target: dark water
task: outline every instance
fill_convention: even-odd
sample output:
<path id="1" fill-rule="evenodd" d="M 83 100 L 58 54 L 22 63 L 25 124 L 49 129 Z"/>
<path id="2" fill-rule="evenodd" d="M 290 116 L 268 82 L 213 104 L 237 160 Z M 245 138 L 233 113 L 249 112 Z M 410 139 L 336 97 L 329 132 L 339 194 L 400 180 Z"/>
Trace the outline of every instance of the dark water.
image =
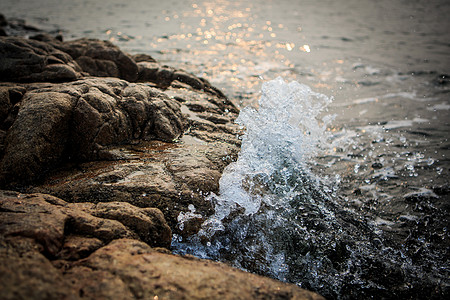
<path id="1" fill-rule="evenodd" d="M 289 81 L 295 80 L 335 99 L 321 115 L 336 115 L 334 121 L 327 125 L 328 138 L 320 137 L 327 144 L 311 149 L 300 148 L 307 161 L 304 167 L 295 154 L 278 153 L 290 167 L 280 165 L 267 172 L 252 171 L 250 185 L 260 187 L 271 200 L 264 200 L 256 213 L 224 218 L 224 230 L 213 230 L 209 252 L 202 246 L 191 246 L 200 255 L 233 262 L 239 267 L 298 284 L 317 291 L 328 297 L 420 298 L 425 296 L 441 298 L 449 293 L 449 187 L 450 31 L 450 1 L 325 0 L 313 1 L 263 0 L 249 1 L 92 1 L 45 0 L 39 1 L 1 0 L 0 11 L 8 17 L 24 18 L 30 23 L 51 31 L 62 31 L 67 40 L 85 36 L 111 40 L 130 53 L 147 53 L 159 60 L 206 78 L 219 87 L 239 106 L 257 106 L 262 83 L 280 76 Z M 225 201 L 231 211 L 246 204 Z M 310 110 L 296 111 L 300 118 L 308 119 Z M 280 194 L 291 191 L 288 198 Z M 246 188 L 251 195 L 254 188 Z M 220 247 L 227 251 L 216 251 Z"/>

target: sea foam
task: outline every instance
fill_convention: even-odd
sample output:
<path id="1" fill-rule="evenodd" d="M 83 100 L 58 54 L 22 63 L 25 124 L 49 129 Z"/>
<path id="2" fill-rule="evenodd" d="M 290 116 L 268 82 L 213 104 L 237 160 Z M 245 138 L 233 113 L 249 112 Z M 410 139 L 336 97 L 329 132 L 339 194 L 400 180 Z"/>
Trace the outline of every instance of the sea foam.
<path id="1" fill-rule="evenodd" d="M 251 215 L 257 213 L 260 209 L 262 204 L 269 206 L 275 205 L 275 201 L 268 189 L 269 182 L 277 176 L 278 188 L 285 193 L 292 192 L 292 186 L 287 190 L 283 187 L 296 168 L 305 170 L 312 157 L 316 154 L 328 137 L 326 127 L 331 120 L 329 116 L 319 120 L 319 116 L 332 100 L 321 94 L 313 92 L 308 86 L 295 82 L 287 83 L 280 76 L 277 79 L 264 83 L 258 109 L 247 107 L 242 110 L 236 122 L 246 129 L 242 139 L 242 146 L 237 161 L 231 164 L 224 170 L 220 183 L 220 195 L 211 195 L 210 200 L 214 202 L 215 214 L 206 221 L 200 234 L 210 237 L 216 229 L 223 229 L 221 223 L 224 218 L 228 217 L 231 211 L 238 208 L 244 208 L 243 215 Z"/>
<path id="2" fill-rule="evenodd" d="M 215 213 L 206 218 L 197 234 L 186 237 L 174 235 L 172 246 L 176 253 L 223 261 L 242 269 L 292 283 L 317 291 L 325 297 L 336 298 L 353 298 L 379 294 L 398 287 L 397 283 L 383 280 L 390 274 L 396 273 L 398 282 L 416 280 L 421 271 L 412 268 L 409 260 L 399 251 L 385 246 L 381 231 L 374 230 L 372 224 L 343 207 L 322 180 L 311 171 L 311 164 L 322 149 L 326 147 L 329 136 L 326 129 L 333 117 L 328 115 L 321 117 L 332 99 L 313 91 L 307 86 L 294 82 L 286 83 L 281 77 L 263 84 L 258 108 L 243 108 L 236 122 L 246 129 L 242 139 L 242 146 L 237 160 L 226 167 L 220 180 L 219 195 L 211 194 L 207 198 L 214 208 Z M 180 231 L 188 220 L 201 217 L 191 205 L 189 212 L 181 213 L 178 219 Z"/>
<path id="3" fill-rule="evenodd" d="M 277 245 L 278 238 L 291 234 L 286 229 L 303 230 L 306 235 L 311 235 L 302 227 L 297 208 L 309 215 L 316 225 L 332 217 L 332 213 L 319 204 L 314 208 L 306 209 L 302 202 L 315 202 L 315 198 L 326 198 L 320 188 L 320 179 L 312 174 L 308 165 L 326 143 L 329 136 L 326 127 L 332 120 L 331 116 L 320 117 L 332 100 L 324 95 L 312 91 L 308 86 L 295 82 L 286 83 L 281 77 L 263 84 L 258 108 L 245 107 L 235 121 L 246 129 L 242 139 L 242 146 L 237 160 L 226 167 L 220 180 L 220 195 L 211 194 L 206 198 L 213 203 L 215 213 L 204 221 L 198 234 L 183 241 L 180 236 L 175 236 L 173 246 L 181 253 L 189 253 L 206 258 L 232 261 L 235 266 L 249 270 L 258 270 L 270 274 L 274 277 L 284 280 L 289 268 L 285 261 L 286 252 Z M 191 207 L 191 212 L 179 214 L 179 227 L 183 228 L 186 221 L 194 215 Z M 300 220 L 296 224 L 293 219 Z"/>

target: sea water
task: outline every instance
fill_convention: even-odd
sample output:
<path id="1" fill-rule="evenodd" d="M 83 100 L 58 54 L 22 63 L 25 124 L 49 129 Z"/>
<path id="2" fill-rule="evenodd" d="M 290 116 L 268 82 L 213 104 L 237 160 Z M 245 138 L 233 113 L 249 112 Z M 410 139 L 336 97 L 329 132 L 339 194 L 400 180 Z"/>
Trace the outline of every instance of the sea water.
<path id="1" fill-rule="evenodd" d="M 294 81 L 287 84 L 281 77 L 263 84 L 258 109 L 248 107 L 243 109 L 236 120 L 245 130 L 238 159 L 226 167 L 220 180 L 220 191 L 218 195 L 212 194 L 206 198 L 212 203 L 215 213 L 205 220 L 197 234 L 185 237 L 175 234 L 173 240 L 174 251 L 181 254 L 192 254 L 200 257 L 222 261 L 242 269 L 296 284 L 319 292 L 326 297 L 335 298 L 387 297 L 432 293 L 424 287 L 439 286 L 439 280 L 434 281 L 428 277 L 439 272 L 437 265 L 425 270 L 421 265 L 415 265 L 400 246 L 393 247 L 378 229 L 375 223 L 390 225 L 389 221 L 379 218 L 371 222 L 342 205 L 336 190 L 339 179 L 332 181 L 318 176 L 312 169 L 314 158 L 333 144 L 333 135 L 326 130 L 334 117 L 322 113 L 332 100 L 324 95 L 314 92 L 307 86 Z M 195 213 L 195 207 L 191 206 L 189 213 L 179 213 L 179 229 L 183 230 L 185 222 L 202 216 Z"/>
<path id="2" fill-rule="evenodd" d="M 1 0 L 0 10 L 7 18 L 18 17 L 46 30 L 63 33 L 66 39 L 89 37 L 109 40 L 131 53 L 147 53 L 162 62 L 206 78 L 225 92 L 234 103 L 244 109 L 239 122 L 250 129 L 243 142 L 250 145 L 243 149 L 239 161 L 229 167 L 224 176 L 220 193 L 207 198 L 218 208 L 216 214 L 208 219 L 197 238 L 174 242 L 175 249 L 234 263 L 239 267 L 315 290 L 329 298 L 362 298 L 366 295 L 376 298 L 449 298 L 449 206 L 450 194 L 449 175 L 450 43 L 450 2 L 446 0 L 381 1 L 361 0 L 251 0 L 124 1 L 64 0 Z M 262 86 L 279 76 L 288 81 L 299 81 L 302 87 L 289 88 L 287 83 L 279 83 L 276 89 L 284 100 L 294 88 L 310 98 L 309 104 L 324 109 L 318 116 L 306 106 L 271 114 L 270 93 L 264 92 L 266 105 L 258 109 Z M 254 118 L 275 136 L 281 131 L 287 135 L 276 139 L 251 126 Z M 180 227 L 189 216 L 200 214 L 192 206 L 180 216 Z M 312 91 L 332 97 L 332 102 Z M 327 115 L 334 116 L 333 121 L 321 118 Z M 295 102 L 308 101 L 297 95 Z M 274 162 L 264 161 L 271 156 Z"/>

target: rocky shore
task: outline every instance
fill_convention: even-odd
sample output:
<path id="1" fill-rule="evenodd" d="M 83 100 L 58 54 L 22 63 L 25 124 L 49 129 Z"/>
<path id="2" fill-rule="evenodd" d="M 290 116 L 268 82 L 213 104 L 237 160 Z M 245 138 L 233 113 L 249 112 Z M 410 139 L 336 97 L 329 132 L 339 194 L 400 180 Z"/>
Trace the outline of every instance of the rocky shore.
<path id="1" fill-rule="evenodd" d="M 287 284 L 231 268 L 225 264 L 172 254 L 170 250 L 172 234 L 189 235 L 196 232 L 202 219 L 212 214 L 212 208 L 204 195 L 218 191 L 218 183 L 224 167 L 236 158 L 240 145 L 238 125 L 232 123 L 239 111 L 225 95 L 206 81 L 187 72 L 162 65 L 147 55 L 129 55 L 107 41 L 84 39 L 63 42 L 60 36 L 54 37 L 20 22 L 11 23 L 1 16 L 0 24 L 0 299 L 323 299 L 318 295 Z M 183 232 L 177 226 L 177 216 L 193 207 L 203 217 L 185 224 Z M 8 36 L 8 32 L 23 33 L 30 37 Z"/>

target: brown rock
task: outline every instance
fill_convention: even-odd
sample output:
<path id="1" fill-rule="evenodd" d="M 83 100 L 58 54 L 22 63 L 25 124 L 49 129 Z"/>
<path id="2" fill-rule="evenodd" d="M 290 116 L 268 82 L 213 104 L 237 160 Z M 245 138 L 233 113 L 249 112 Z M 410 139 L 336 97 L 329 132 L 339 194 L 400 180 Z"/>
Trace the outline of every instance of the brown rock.
<path id="1" fill-rule="evenodd" d="M 156 62 L 156 60 L 154 58 L 147 54 L 137 54 L 132 56 L 133 60 L 137 63 L 142 62 Z"/>
<path id="2" fill-rule="evenodd" d="M 63 246 L 58 255 L 59 258 L 65 260 L 78 260 L 86 257 L 93 252 L 104 245 L 104 244 L 99 238 L 84 237 L 76 235 L 67 235 L 65 239 Z"/>
<path id="3" fill-rule="evenodd" d="M 0 115 L 3 119 L 3 128 L 7 129 L 3 152 L 0 156 L 0 180 L 5 185 L 12 182 L 31 182 L 50 169 L 68 158 L 77 161 L 114 158 L 103 151 L 103 147 L 115 144 L 128 143 L 135 139 L 172 141 L 181 135 L 185 127 L 185 121 L 178 103 L 156 89 L 140 84 L 131 84 L 125 81 L 109 78 L 89 78 L 64 85 L 50 84 L 30 84 L 25 86 L 28 91 L 22 95 L 24 91 L 11 85 L 0 88 Z M 19 97 L 23 97 L 12 107 L 11 96 L 15 102 Z"/>
<path id="4" fill-rule="evenodd" d="M 61 271 L 53 267 L 50 261 L 39 252 L 39 246 L 34 243 L 32 239 L 28 239 L 21 237 L 17 237 L 6 239 L 0 233 L 0 298 L 6 300 L 29 299 L 49 299 L 53 300 L 66 299 L 79 299 L 77 291 L 73 289 L 69 281 L 64 279 Z"/>
<path id="5" fill-rule="evenodd" d="M 126 203 L 104 203 L 97 205 L 90 203 L 69 204 L 58 198 L 43 194 L 21 194 L 14 192 L 0 191 L 0 211 L 2 215 L 0 222 L 0 234 L 6 237 L 13 236 L 19 236 L 32 238 L 43 247 L 42 252 L 51 257 L 74 257 L 72 249 L 79 249 L 78 252 L 86 252 L 86 248 L 96 250 L 100 244 L 97 240 L 107 243 L 115 239 L 127 237 L 138 239 L 142 237 L 145 241 L 154 246 L 170 247 L 171 232 L 160 210 L 149 208 L 138 208 Z M 66 236 L 72 235 L 95 238 L 91 240 L 82 240 L 72 237 L 65 241 Z"/>
<path id="6" fill-rule="evenodd" d="M 211 94 L 183 88 L 179 89 L 169 88 L 164 92 L 144 84 L 135 84 L 112 78 L 90 78 L 64 84 L 36 83 L 19 86 L 12 84 L 3 84 L 3 94 L 5 113 L 9 110 L 8 115 L 3 124 L 5 138 L 0 151 L 0 176 L 3 186 L 34 183 L 41 177 L 47 178 L 43 185 L 29 189 L 29 191 L 49 193 L 71 202 L 100 202 L 121 201 L 144 207 L 157 207 L 163 212 L 171 227 L 175 229 L 178 212 L 187 210 L 187 205 L 192 204 L 205 216 L 211 213 L 210 203 L 204 200 L 205 194 L 218 191 L 218 182 L 223 168 L 235 158 L 239 149 L 239 127 L 233 123 L 235 107 L 226 99 L 221 99 Z M 77 163 L 76 169 L 71 164 L 49 177 L 53 169 L 68 162 Z M 222 120 L 217 124 L 207 120 L 216 118 Z M 181 135 L 185 128 L 189 128 L 185 135 Z"/>
<path id="7" fill-rule="evenodd" d="M 55 43 L 61 42 L 63 41 L 63 37 L 60 35 L 58 35 L 54 36 L 47 33 L 42 32 L 42 33 L 37 34 L 30 37 L 30 39 L 36 40 L 44 42 L 50 42 Z"/>
<path id="8" fill-rule="evenodd" d="M 42 252 L 51 256 L 56 256 L 63 244 L 64 238 L 65 223 L 69 220 L 69 216 L 62 212 L 59 208 L 64 202 L 57 198 L 46 195 L 40 196 L 21 195 L 17 193 L 1 191 L 0 198 L 0 210 L 2 215 L 0 219 L 0 234 L 5 237 L 12 236 L 18 236 L 27 237 L 35 240 L 42 248 Z M 52 202 L 56 204 L 50 204 L 47 200 Z"/>
<path id="9" fill-rule="evenodd" d="M 97 205 L 93 205 L 88 211 L 93 215 L 100 218 L 114 220 L 118 221 L 138 234 L 139 238 L 151 246 L 157 246 L 169 248 L 171 243 L 171 231 L 167 224 L 161 211 L 155 208 L 138 208 L 127 203 L 119 202 L 109 202 L 105 203 L 98 203 Z"/>
<path id="10" fill-rule="evenodd" d="M 67 281 L 71 283 L 71 289 L 77 293 L 81 299 L 104 299 L 119 300 L 142 299 L 134 296 L 128 284 L 115 274 L 108 272 L 110 271 L 96 270 L 82 266 L 75 266 L 65 271 L 64 278 Z"/>
<path id="11" fill-rule="evenodd" d="M 204 199 L 206 194 L 218 191 L 218 182 L 223 168 L 234 156 L 237 148 L 224 143 L 219 143 L 208 145 L 183 144 L 177 145 L 158 142 L 109 149 L 124 156 L 124 159 L 112 163 L 92 162 L 79 165 L 77 169 L 72 169 L 56 173 L 48 178 L 44 184 L 32 190 L 36 191 L 50 193 L 73 202 L 87 201 L 96 202 L 125 201 L 140 207 L 157 207 L 162 211 L 172 230 L 176 230 L 177 218 L 180 211 L 187 210 L 188 205 L 192 204 L 205 216 L 211 213 L 210 203 Z"/>
<path id="12" fill-rule="evenodd" d="M 70 55 L 80 66 L 83 70 L 93 76 L 108 77 L 117 77 L 132 82 L 136 81 L 138 78 L 138 67 L 135 62 L 131 57 L 120 50 L 119 48 L 108 41 L 102 41 L 94 39 L 81 39 L 77 40 L 54 44 L 54 46 Z"/>
<path id="13" fill-rule="evenodd" d="M 134 298 L 151 299 L 323 299 L 322 297 L 294 286 L 270 279 L 251 274 L 229 267 L 224 264 L 187 257 L 182 257 L 156 252 L 143 243 L 131 240 L 120 239 L 100 249 L 84 260 L 80 261 L 77 265 L 86 267 L 85 271 L 89 270 L 102 271 L 115 275 L 120 278 L 122 282 L 130 288 Z M 102 290 L 93 288 L 92 287 L 90 297 L 95 298 L 102 294 Z"/>
<path id="14" fill-rule="evenodd" d="M 0 164 L 1 172 L 0 178 L 4 180 L 16 180 L 21 178 L 34 177 L 36 173 L 44 171 L 46 168 L 59 162 L 64 151 L 69 137 L 69 123 L 74 102 L 74 98 L 67 94 L 52 92 L 35 93 L 31 92 L 25 96 L 21 103 L 18 115 L 14 123 L 7 132 L 5 143 L 5 151 Z"/>
<path id="15" fill-rule="evenodd" d="M 138 66 L 131 57 L 109 42 L 92 39 L 81 39 L 73 41 L 63 42 L 61 37 L 54 37 L 44 33 L 40 33 L 28 40 L 21 37 L 0 37 L 0 50 L 3 54 L 0 58 L 0 80 L 4 81 L 27 82 L 43 82 L 47 81 L 54 82 L 71 81 L 83 77 L 82 71 L 90 75 L 100 77 L 118 77 L 134 83 L 138 78 Z"/>
<path id="16" fill-rule="evenodd" d="M 181 70 L 179 70 L 174 72 L 173 76 L 173 80 L 177 80 L 179 81 L 187 84 L 193 88 L 199 90 L 204 89 L 205 85 L 203 81 L 191 74 Z"/>
<path id="17" fill-rule="evenodd" d="M 120 72 L 117 65 L 113 61 L 104 59 L 95 59 L 91 57 L 87 56 L 80 56 L 75 60 L 78 64 L 83 70 L 83 71 L 88 73 L 93 76 L 102 77 L 116 77 L 120 78 L 121 76 Z"/>
<path id="18" fill-rule="evenodd" d="M 323 299 L 317 295 L 303 290 L 295 286 L 244 272 L 219 263 L 187 257 L 172 255 L 165 249 L 153 248 L 138 239 L 142 238 L 154 246 L 167 245 L 167 234 L 170 240 L 170 231 L 164 221 L 161 212 L 155 209 L 140 209 L 125 203 L 81 203 L 69 204 L 53 196 L 41 194 L 22 194 L 14 192 L 0 191 L 0 299 L 182 299 Z M 157 237 L 151 232 L 158 232 Z"/>
<path id="19" fill-rule="evenodd" d="M 187 211 L 188 205 L 193 204 L 199 213 L 206 216 L 212 213 L 210 202 L 205 201 L 205 196 L 211 192 L 218 192 L 218 184 L 222 171 L 235 157 L 239 148 L 232 142 L 237 142 L 235 135 L 218 131 L 214 135 L 217 140 L 208 142 L 192 136 L 203 132 L 204 136 L 209 137 L 211 133 L 191 127 L 191 131 L 182 137 L 179 143 L 174 144 L 162 142 L 142 142 L 136 145 L 113 147 L 104 150 L 122 158 L 117 161 L 108 163 L 102 162 L 91 162 L 78 165 L 77 169 L 64 170 L 53 174 L 44 183 L 32 190 L 53 194 L 72 202 L 88 201 L 97 202 L 122 201 L 141 207 L 157 207 L 162 211 L 172 230 L 177 231 L 177 216 L 182 211 Z"/>
<path id="20" fill-rule="evenodd" d="M 151 82 L 156 84 L 159 88 L 166 89 L 170 87 L 177 89 L 183 88 L 201 91 L 211 94 L 221 99 L 225 99 L 224 103 L 230 103 L 222 92 L 214 87 L 205 79 L 194 76 L 194 75 L 183 70 L 177 70 L 168 66 L 161 65 L 152 58 L 142 54 L 133 56 L 136 60 L 138 68 L 138 82 Z M 238 112 L 238 110 L 233 105 L 233 112 Z"/>
<path id="21" fill-rule="evenodd" d="M 173 80 L 173 78 L 175 70 L 174 68 L 167 66 L 164 65 L 159 67 L 156 73 L 157 82 L 161 87 L 166 88 L 168 87 Z"/>
<path id="22" fill-rule="evenodd" d="M 6 81 L 25 82 L 48 81 L 52 82 L 69 81 L 75 80 L 81 77 L 80 68 L 76 62 L 67 54 L 57 49 L 48 43 L 16 37 L 0 37 L 0 51 L 2 54 L 0 57 L 0 81 Z"/>
<path id="23" fill-rule="evenodd" d="M 160 66 L 158 63 L 154 62 L 149 62 L 145 61 L 143 62 L 139 62 L 137 63 L 139 72 L 138 80 L 141 82 L 146 82 L 151 81 L 149 82 L 159 83 L 157 73 Z"/>

